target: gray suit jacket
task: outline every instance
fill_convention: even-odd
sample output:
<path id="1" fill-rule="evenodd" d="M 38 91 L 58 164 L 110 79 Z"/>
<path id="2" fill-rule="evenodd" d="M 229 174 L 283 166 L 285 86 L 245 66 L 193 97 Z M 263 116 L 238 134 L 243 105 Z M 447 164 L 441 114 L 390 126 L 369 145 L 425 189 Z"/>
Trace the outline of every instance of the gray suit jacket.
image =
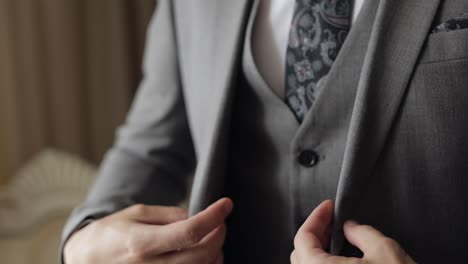
<path id="1" fill-rule="evenodd" d="M 468 0 L 367 0 L 363 12 L 377 12 L 375 21 L 361 21 L 354 24 L 350 35 L 358 35 L 361 30 L 370 32 L 370 40 L 366 48 L 355 51 L 345 45 L 340 53 L 343 58 L 338 67 L 354 67 L 345 61 L 347 55 L 360 57 L 364 62 L 354 98 L 344 98 L 353 101 L 351 120 L 342 161 L 335 166 L 340 166 L 336 198 L 335 221 L 331 251 L 339 255 L 347 248 L 341 229 L 342 222 L 350 218 L 375 226 L 387 235 L 396 239 L 420 263 L 442 263 L 444 259 L 460 260 L 468 246 L 468 103 L 468 30 L 429 34 L 434 26 L 468 9 Z M 97 180 L 84 204 L 74 211 L 64 231 L 64 241 L 83 219 L 102 217 L 135 203 L 170 205 L 177 204 L 185 197 L 189 175 L 194 175 L 189 209 L 192 214 L 201 210 L 220 196 L 222 190 L 233 87 L 233 79 L 237 71 L 246 20 L 253 0 L 202 0 L 198 1 L 160 0 L 157 13 L 150 26 L 145 61 L 145 76 L 125 125 L 119 129 L 116 143 L 106 157 Z M 332 80 L 327 83 L 335 89 L 349 89 L 346 82 Z M 341 69 L 337 68 L 331 72 L 338 76 Z M 331 125 L 334 120 L 323 120 Z"/>

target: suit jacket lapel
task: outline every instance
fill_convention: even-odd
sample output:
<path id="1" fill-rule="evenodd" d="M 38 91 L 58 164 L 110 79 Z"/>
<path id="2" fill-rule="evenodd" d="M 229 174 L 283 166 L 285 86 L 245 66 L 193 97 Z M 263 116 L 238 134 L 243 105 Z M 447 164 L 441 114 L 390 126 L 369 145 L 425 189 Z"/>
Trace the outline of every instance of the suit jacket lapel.
<path id="1" fill-rule="evenodd" d="M 377 13 L 367 52 L 355 101 L 341 173 L 337 191 L 335 215 L 335 226 L 332 241 L 332 252 L 338 254 L 342 247 L 344 239 L 342 231 L 342 224 L 348 218 L 353 216 L 353 208 L 358 206 L 358 199 L 361 188 L 365 187 L 366 180 L 371 174 L 377 159 L 384 145 L 385 141 L 404 95 L 425 40 L 430 31 L 432 22 L 437 12 L 440 0 L 381 0 Z"/>
<path id="2" fill-rule="evenodd" d="M 209 43 L 212 47 L 213 55 L 212 66 L 213 72 L 211 85 L 213 89 L 207 89 L 214 92 L 208 95 L 211 99 L 206 101 L 210 106 L 210 111 L 206 113 L 207 123 L 205 133 L 206 137 L 202 145 L 203 149 L 200 151 L 197 172 L 194 178 L 190 206 L 190 213 L 193 214 L 202 210 L 218 198 L 222 189 L 226 149 L 229 123 L 231 110 L 232 92 L 232 87 L 234 83 L 242 45 L 245 26 L 250 8 L 251 0 L 210 0 L 211 4 L 216 6 L 216 14 L 206 14 L 217 16 L 216 23 L 206 30 L 212 38 Z"/>

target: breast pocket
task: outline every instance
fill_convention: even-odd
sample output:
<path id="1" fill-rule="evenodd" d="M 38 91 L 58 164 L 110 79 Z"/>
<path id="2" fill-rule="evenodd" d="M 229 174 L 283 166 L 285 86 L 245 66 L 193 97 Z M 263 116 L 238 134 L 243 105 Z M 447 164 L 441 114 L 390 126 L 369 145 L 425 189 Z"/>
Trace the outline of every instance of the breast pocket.
<path id="1" fill-rule="evenodd" d="M 454 31 L 434 33 L 430 34 L 427 40 L 422 54 L 420 60 L 421 64 L 429 63 L 433 63 L 453 60 L 462 59 L 468 58 L 468 29 L 463 29 Z"/>
<path id="2" fill-rule="evenodd" d="M 400 119 L 402 142 L 408 145 L 408 150 L 419 150 L 423 155 L 424 165 L 432 169 L 436 166 L 443 168 L 466 168 L 468 157 L 468 113 L 468 30 L 453 31 L 429 35 L 426 43 L 414 72 L 404 101 L 402 105 Z M 442 161 L 441 156 L 448 157 Z"/>
<path id="3" fill-rule="evenodd" d="M 401 180 L 412 179 L 408 184 L 419 188 L 425 192 L 425 199 L 428 206 L 440 202 L 440 197 L 445 197 L 446 201 L 450 201 L 454 197 L 463 197 L 468 189 L 468 132 L 468 29 L 450 32 L 433 34 L 428 37 L 426 44 L 414 72 L 404 99 L 401 106 L 399 116 L 396 120 L 391 141 L 389 155 L 385 160 L 389 161 L 386 169 L 396 167 L 395 175 L 408 175 Z"/>
<path id="4" fill-rule="evenodd" d="M 413 104 L 438 117 L 437 120 L 440 124 L 449 125 L 459 125 L 459 121 L 467 122 L 468 110 L 468 29 L 462 29 L 453 31 L 436 33 L 430 34 L 427 39 L 411 82 L 408 96 L 409 100 L 414 99 Z M 455 122 L 452 124 L 446 124 L 451 121 Z"/>

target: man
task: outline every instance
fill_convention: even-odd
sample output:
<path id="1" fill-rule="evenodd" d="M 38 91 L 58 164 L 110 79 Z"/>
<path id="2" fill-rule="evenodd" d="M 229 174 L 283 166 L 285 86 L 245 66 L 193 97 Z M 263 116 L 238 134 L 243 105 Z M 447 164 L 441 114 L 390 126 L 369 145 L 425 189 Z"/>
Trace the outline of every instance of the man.
<path id="1" fill-rule="evenodd" d="M 74 212 L 64 231 L 64 259 L 66 263 L 410 263 L 464 263 L 468 240 L 468 176 L 468 105 L 468 59 L 467 0 L 300 0 L 294 1 L 264 0 L 207 0 L 201 1 L 161 0 L 150 28 L 144 80 L 125 125 L 120 129 L 117 141 L 104 162 L 98 179 L 84 204 Z M 187 176 L 194 174 L 189 211 L 174 207 L 185 197 Z"/>

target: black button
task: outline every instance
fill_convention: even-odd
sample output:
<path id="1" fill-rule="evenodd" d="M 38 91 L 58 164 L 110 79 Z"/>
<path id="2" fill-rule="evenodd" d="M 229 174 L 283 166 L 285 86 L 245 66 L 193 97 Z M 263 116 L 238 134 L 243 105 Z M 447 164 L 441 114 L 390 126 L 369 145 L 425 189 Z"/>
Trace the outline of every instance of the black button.
<path id="1" fill-rule="evenodd" d="M 308 167 L 312 167 L 316 165 L 318 161 L 318 156 L 314 151 L 306 150 L 300 153 L 298 157 L 298 162 L 303 166 Z"/>

